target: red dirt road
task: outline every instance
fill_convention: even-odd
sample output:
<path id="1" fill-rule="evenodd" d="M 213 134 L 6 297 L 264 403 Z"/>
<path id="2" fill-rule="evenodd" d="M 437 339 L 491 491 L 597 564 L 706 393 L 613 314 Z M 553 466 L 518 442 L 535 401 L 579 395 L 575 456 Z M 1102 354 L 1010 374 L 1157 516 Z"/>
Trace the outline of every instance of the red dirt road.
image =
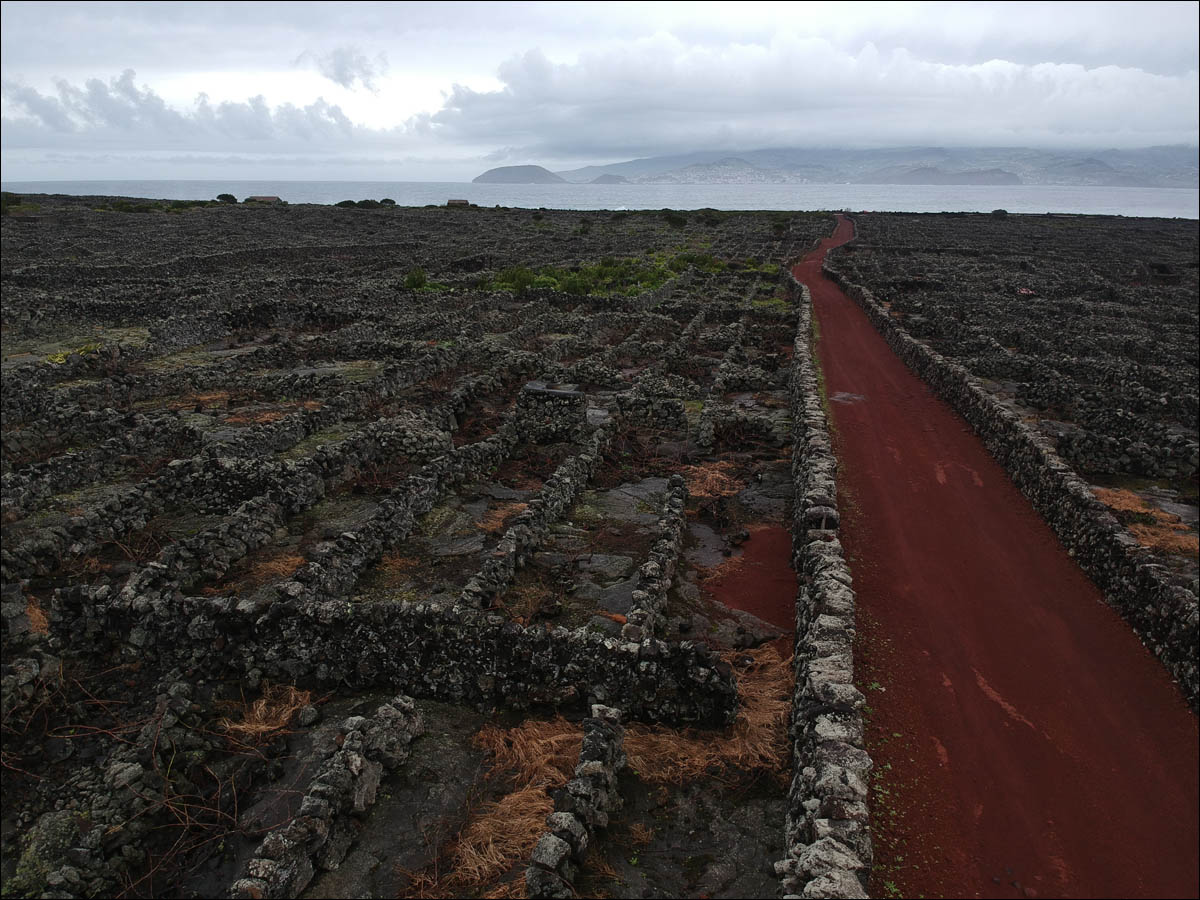
<path id="1" fill-rule="evenodd" d="M 858 677 L 871 705 L 869 746 L 889 793 L 874 796 L 877 896 L 895 888 L 907 896 L 1197 897 L 1200 788 L 1197 722 L 1166 673 L 1102 597 L 970 429 L 897 359 L 857 306 L 820 273 L 825 251 L 852 238 L 852 225 L 840 217 L 838 228 L 793 271 L 812 291 L 822 365 L 833 418 L 844 540 L 859 601 Z"/>

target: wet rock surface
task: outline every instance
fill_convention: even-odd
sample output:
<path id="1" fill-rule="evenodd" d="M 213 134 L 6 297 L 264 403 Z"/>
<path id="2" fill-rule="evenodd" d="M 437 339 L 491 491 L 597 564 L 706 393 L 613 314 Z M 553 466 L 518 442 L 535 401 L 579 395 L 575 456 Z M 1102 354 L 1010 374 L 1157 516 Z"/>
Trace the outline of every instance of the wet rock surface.
<path id="1" fill-rule="evenodd" d="M 588 873 L 578 886 L 582 893 L 600 890 L 611 896 L 632 898 L 709 897 L 770 897 L 778 894 L 778 880 L 769 861 L 782 854 L 783 836 L 777 825 L 785 811 L 778 784 L 753 782 L 730 787 L 712 783 L 674 788 L 646 786 L 631 774 L 622 777 L 622 793 L 626 805 L 619 817 L 613 820 L 603 839 L 591 849 L 613 872 L 607 878 Z"/>

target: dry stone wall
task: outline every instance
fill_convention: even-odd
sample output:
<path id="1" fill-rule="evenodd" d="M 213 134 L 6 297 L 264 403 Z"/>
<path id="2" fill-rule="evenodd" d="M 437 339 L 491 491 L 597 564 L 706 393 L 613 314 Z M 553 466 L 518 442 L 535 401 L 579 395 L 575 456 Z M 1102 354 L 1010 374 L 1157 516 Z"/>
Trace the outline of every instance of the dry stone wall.
<path id="1" fill-rule="evenodd" d="M 795 564 L 801 583 L 796 612 L 795 686 L 791 725 L 794 770 L 785 829 L 786 858 L 775 864 L 786 896 L 865 898 L 872 859 L 868 797 L 872 761 L 864 746 L 863 696 L 854 685 L 855 594 L 838 535 L 836 469 L 812 346 L 811 299 L 807 288 L 793 280 L 788 288 L 798 312 L 791 385 L 792 416 L 795 424 L 792 466 L 797 496 L 792 527 Z"/>

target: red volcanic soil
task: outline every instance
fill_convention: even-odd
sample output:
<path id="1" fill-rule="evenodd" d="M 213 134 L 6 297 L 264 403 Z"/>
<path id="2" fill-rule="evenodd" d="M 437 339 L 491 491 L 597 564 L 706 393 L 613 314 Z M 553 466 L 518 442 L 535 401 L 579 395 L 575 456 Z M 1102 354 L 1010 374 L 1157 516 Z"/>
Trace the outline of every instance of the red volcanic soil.
<path id="1" fill-rule="evenodd" d="M 824 253 L 852 238 L 852 225 L 842 217 L 834 234 L 793 270 L 811 288 L 839 468 L 842 533 L 859 601 L 858 680 L 870 703 L 868 740 L 880 779 L 873 794 L 873 827 L 877 829 L 873 895 L 1132 897 L 1198 896 L 1198 723 L 1167 674 L 1089 581 L 968 426 L 894 355 L 860 309 L 820 272 Z"/>
<path id="2" fill-rule="evenodd" d="M 796 573 L 791 567 L 792 541 L 790 531 L 779 525 L 751 526 L 751 539 L 743 545 L 739 564 L 706 582 L 705 588 L 713 597 L 731 608 L 749 612 L 781 630 L 785 635 L 772 642 L 784 660 L 792 655 L 798 585 Z"/>

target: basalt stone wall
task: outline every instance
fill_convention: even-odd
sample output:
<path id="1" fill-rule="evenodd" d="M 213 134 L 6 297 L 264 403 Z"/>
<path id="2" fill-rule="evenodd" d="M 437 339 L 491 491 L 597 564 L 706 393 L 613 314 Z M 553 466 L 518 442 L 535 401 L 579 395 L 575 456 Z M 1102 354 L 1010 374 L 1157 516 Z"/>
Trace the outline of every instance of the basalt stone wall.
<path id="1" fill-rule="evenodd" d="M 188 796 L 196 792 L 195 782 L 205 779 L 204 764 L 207 755 L 225 743 L 204 719 L 205 705 L 193 701 L 194 685 L 175 670 L 156 685 L 154 709 L 140 729 L 130 733 L 101 765 L 78 768 L 62 786 L 73 799 L 73 808 L 63 807 L 42 815 L 26 835 L 14 878 L 6 882 L 6 896 L 77 897 L 115 896 L 149 857 L 144 846 L 158 826 L 155 817 L 174 803 L 186 806 Z M 235 775 L 250 779 L 261 763 L 252 761 Z"/>
<path id="2" fill-rule="evenodd" d="M 191 677 L 238 678 L 255 687 L 261 680 L 355 690 L 384 686 L 413 695 L 488 708 L 503 706 L 520 710 L 538 707 L 584 710 L 593 702 L 616 707 L 632 719 L 719 728 L 732 723 L 737 707 L 736 683 L 730 669 L 704 646 L 690 642 L 672 643 L 650 640 L 632 643 L 585 631 L 523 627 L 498 614 L 458 607 L 443 610 L 427 604 L 314 602 L 279 599 L 264 609 L 246 610 L 233 598 L 158 598 L 132 604 L 97 602 L 87 592 L 57 594 L 50 610 L 52 631 L 68 640 L 95 647 L 111 639 L 126 647 L 127 655 L 154 669 L 179 667 Z M 67 620 L 73 624 L 69 634 L 60 625 Z"/>
<path id="3" fill-rule="evenodd" d="M 517 404 L 522 420 L 524 438 L 529 442 L 544 443 L 575 439 L 586 422 L 587 395 L 574 389 L 560 389 L 533 382 L 524 387 L 518 397 Z"/>
<path id="4" fill-rule="evenodd" d="M 89 444 L 124 434 L 137 421 L 136 414 L 128 414 L 112 409 L 91 410 L 69 405 L 44 412 L 43 416 L 20 427 L 4 430 L 0 436 L 3 449 L 3 461 L 0 468 L 4 473 L 19 470 L 25 464 L 67 447 Z"/>
<path id="5" fill-rule="evenodd" d="M 807 288 L 789 278 L 789 292 L 798 310 L 789 401 L 794 422 L 793 473 L 797 497 L 793 513 L 794 564 L 801 582 L 796 611 L 795 680 L 791 724 L 795 773 L 789 792 L 785 834 L 786 858 L 775 864 L 786 896 L 864 898 L 872 860 L 867 798 L 872 762 L 864 747 L 863 696 L 854 686 L 852 643 L 855 631 L 855 600 L 850 573 L 837 535 L 840 522 L 836 502 L 836 460 L 832 451 L 811 344 L 811 300 Z"/>
<path id="6" fill-rule="evenodd" d="M 377 709 L 371 717 L 353 716 L 342 722 L 338 730 L 341 740 L 326 747 L 324 758 L 311 761 L 319 767 L 304 793 L 294 818 L 265 837 L 246 867 L 246 875 L 231 886 L 228 895 L 235 900 L 299 897 L 317 871 L 338 869 L 362 827 L 360 821 L 372 807 L 385 769 L 396 770 L 409 756 L 411 742 L 423 732 L 423 723 L 412 699 L 400 695 Z"/>
<path id="7" fill-rule="evenodd" d="M 212 511 L 223 513 L 234 510 L 246 500 L 260 495 L 290 515 L 307 509 L 325 495 L 325 480 L 338 477 L 343 471 L 401 453 L 417 459 L 443 454 L 449 449 L 449 435 L 410 415 L 377 422 L 350 438 L 318 448 L 309 458 L 296 462 L 265 461 L 253 458 L 196 456 L 171 462 L 162 474 L 127 488 L 60 524 L 41 528 L 0 550 L 0 572 L 6 580 L 17 580 L 54 566 L 65 557 L 82 553 L 99 542 L 145 526 L 152 517 L 173 506 L 186 505 L 199 512 Z"/>
<path id="8" fill-rule="evenodd" d="M 659 632 L 665 622 L 667 598 L 682 549 L 686 522 L 687 485 L 681 475 L 675 474 L 670 477 L 657 524 L 657 538 L 649 553 L 649 559 L 639 567 L 637 582 L 632 594 L 632 606 L 622 630 L 622 638 L 638 642 L 645 637 L 652 637 Z"/>
<path id="9" fill-rule="evenodd" d="M 517 570 L 525 564 L 526 559 L 544 540 L 551 526 L 568 509 L 578 493 L 590 480 L 612 440 L 614 427 L 606 424 L 593 432 L 586 447 L 579 453 L 565 460 L 546 481 L 537 494 L 506 530 L 492 554 L 480 571 L 470 578 L 460 594 L 459 603 L 469 608 L 490 608 L 511 584 Z M 567 420 L 574 420 L 575 408 L 571 406 L 567 408 Z"/>
<path id="10" fill-rule="evenodd" d="M 228 315 L 219 311 L 203 310 L 195 313 L 172 315 L 150 326 L 151 340 L 163 351 L 191 346 L 213 340 L 228 334 L 231 329 Z"/>
<path id="11" fill-rule="evenodd" d="M 671 390 L 660 385 L 646 385 L 640 379 L 632 390 L 618 394 L 615 399 L 618 414 L 625 423 L 632 426 L 640 426 L 656 429 L 686 429 L 687 425 L 686 409 L 682 401 L 674 393 L 662 394 L 654 392 L 658 389 Z"/>
<path id="12" fill-rule="evenodd" d="M 906 365 L 954 408 L 971 426 L 1039 513 L 1047 520 L 1069 552 L 1179 684 L 1191 708 L 1197 708 L 1200 691 L 1197 662 L 1198 627 L 1200 622 L 1195 592 L 1170 583 L 1154 558 L 1094 495 L 1086 483 L 1057 454 L 1047 438 L 1027 426 L 1016 413 L 1002 406 L 964 367 L 950 361 L 909 335 L 868 290 L 847 281 L 827 259 L 824 270 L 864 311 L 872 323 Z"/>
<path id="13" fill-rule="evenodd" d="M 527 895 L 532 898 L 573 898 L 577 894 L 571 887 L 586 856 L 587 850 L 597 830 L 607 826 L 610 814 L 620 809 L 623 804 L 616 778 L 626 763 L 623 747 L 624 731 L 620 723 L 620 710 L 596 704 L 591 707 L 591 717 L 584 720 L 581 752 L 573 777 L 556 798 L 555 811 L 547 817 L 546 823 L 549 830 L 541 837 L 533 852 L 526 873 Z"/>
<path id="14" fill-rule="evenodd" d="M 19 471 L 4 473 L 2 480 L 4 513 L 24 513 L 46 498 L 109 477 L 139 461 L 148 462 L 168 452 L 172 457 L 198 449 L 200 442 L 199 433 L 171 416 L 155 416 L 151 418 L 135 414 L 124 417 L 126 430 L 85 451 L 67 452 L 48 461 L 27 466 Z"/>

